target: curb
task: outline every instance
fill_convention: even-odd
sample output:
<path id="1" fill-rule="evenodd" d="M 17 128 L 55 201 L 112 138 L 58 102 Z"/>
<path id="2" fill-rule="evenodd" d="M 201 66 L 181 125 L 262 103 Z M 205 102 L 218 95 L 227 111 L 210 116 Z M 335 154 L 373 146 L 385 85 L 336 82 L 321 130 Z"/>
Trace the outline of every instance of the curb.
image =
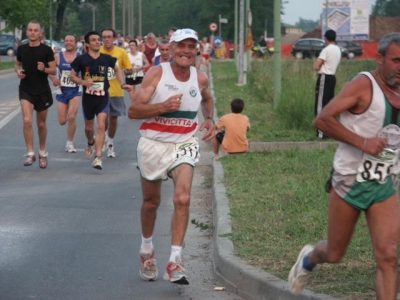
<path id="1" fill-rule="evenodd" d="M 213 173 L 213 222 L 214 226 L 213 239 L 213 251 L 212 253 L 214 274 L 225 284 L 227 288 L 245 299 L 252 300 L 340 300 L 323 294 L 318 294 L 305 289 L 301 294 L 296 296 L 290 293 L 287 281 L 285 281 L 271 274 L 249 265 L 245 262 L 235 256 L 235 251 L 233 243 L 230 238 L 232 235 L 229 200 L 226 194 L 223 166 L 220 161 L 213 159 L 212 167 Z M 339 144 L 335 142 L 279 142 L 275 143 L 250 143 L 249 152 L 272 150 L 279 150 L 292 148 L 307 149 L 322 149 L 330 147 L 335 147 Z M 209 76 L 211 92 L 215 100 L 211 70 L 211 65 L 209 65 Z M 215 109 L 214 114 L 215 119 L 218 119 L 217 114 Z"/>
<path id="2" fill-rule="evenodd" d="M 225 285 L 236 294 L 246 299 L 255 300 L 339 300 L 335 298 L 322 294 L 317 294 L 308 290 L 304 290 L 301 295 L 295 296 L 290 293 L 288 283 L 266 272 L 249 265 L 235 256 L 234 246 L 230 238 L 232 234 L 229 200 L 226 195 L 226 190 L 224 184 L 224 174 L 221 162 L 213 160 L 213 223 L 215 227 L 213 239 L 214 243 L 213 250 L 213 264 L 214 272 Z"/>

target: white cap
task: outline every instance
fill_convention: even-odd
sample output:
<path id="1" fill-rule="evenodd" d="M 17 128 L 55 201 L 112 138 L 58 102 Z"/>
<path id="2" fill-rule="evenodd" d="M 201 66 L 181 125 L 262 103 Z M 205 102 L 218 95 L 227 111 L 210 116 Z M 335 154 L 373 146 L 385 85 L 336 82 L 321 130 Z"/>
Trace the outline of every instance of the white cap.
<path id="1" fill-rule="evenodd" d="M 179 29 L 174 32 L 169 41 L 169 43 L 175 42 L 179 42 L 183 40 L 188 39 L 190 38 L 196 40 L 198 43 L 198 38 L 194 30 L 190 29 Z"/>

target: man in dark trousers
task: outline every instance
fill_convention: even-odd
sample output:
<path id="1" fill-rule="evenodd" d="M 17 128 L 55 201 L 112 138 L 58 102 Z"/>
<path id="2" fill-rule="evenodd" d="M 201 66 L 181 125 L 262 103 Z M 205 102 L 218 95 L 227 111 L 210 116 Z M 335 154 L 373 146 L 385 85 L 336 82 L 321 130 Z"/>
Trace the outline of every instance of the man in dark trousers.
<path id="1" fill-rule="evenodd" d="M 336 79 L 335 74 L 341 58 L 341 52 L 340 48 L 336 44 L 336 32 L 333 30 L 327 30 L 324 35 L 327 46 L 321 51 L 319 56 L 314 65 L 314 70 L 318 72 L 318 78 L 316 83 L 315 92 L 315 115 L 318 115 L 322 108 L 328 104 L 328 103 L 334 96 L 335 87 L 336 83 Z M 317 129 L 317 137 L 321 139 L 326 139 L 327 137 L 324 133 Z"/>

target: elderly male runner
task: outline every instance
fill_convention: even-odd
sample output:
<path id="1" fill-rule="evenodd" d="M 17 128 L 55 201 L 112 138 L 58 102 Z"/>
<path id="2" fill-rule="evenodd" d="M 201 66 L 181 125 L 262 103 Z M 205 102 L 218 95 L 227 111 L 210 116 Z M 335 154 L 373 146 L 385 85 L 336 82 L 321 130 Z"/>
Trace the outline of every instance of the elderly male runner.
<path id="1" fill-rule="evenodd" d="M 322 263 L 338 263 L 344 255 L 361 212 L 365 212 L 373 247 L 374 256 L 377 264 L 376 285 L 376 297 L 381 300 L 397 300 L 398 264 L 397 256 L 400 227 L 398 189 L 400 138 L 399 118 L 400 102 L 400 33 L 391 33 L 382 38 L 379 43 L 377 57 L 378 68 L 370 72 L 362 72 L 346 85 L 343 89 L 320 113 L 314 122 L 315 126 L 327 135 L 340 141 L 334 160 L 332 174 L 329 183 L 330 198 L 329 203 L 328 238 L 315 246 L 307 245 L 302 249 L 295 264 L 288 275 L 291 292 L 298 295 L 303 290 L 314 267 Z M 340 115 L 340 121 L 336 120 Z"/>
<path id="2" fill-rule="evenodd" d="M 138 168 L 140 169 L 143 200 L 141 211 L 142 237 L 142 242 L 140 250 L 140 276 L 147 281 L 157 280 L 158 272 L 152 238 L 158 209 L 161 199 L 161 182 L 171 176 L 174 185 L 172 225 L 171 252 L 164 279 L 174 283 L 183 284 L 188 284 L 188 278 L 182 262 L 182 247 L 188 223 L 189 216 L 190 194 L 194 169 L 199 157 L 199 144 L 194 135 L 199 126 L 197 116 L 198 110 L 201 104 L 205 122 L 200 125 L 200 130 L 207 129 L 202 140 L 210 140 L 214 137 L 213 106 L 213 99 L 209 89 L 209 81 L 205 74 L 195 69 L 192 65 L 196 57 L 198 39 L 193 30 L 189 29 L 176 30 L 170 40 L 171 50 L 173 61 L 169 63 L 163 63 L 150 69 L 144 78 L 141 88 L 134 97 L 128 112 L 129 118 L 138 119 L 144 119 L 140 129 L 141 136 L 137 149 Z"/>

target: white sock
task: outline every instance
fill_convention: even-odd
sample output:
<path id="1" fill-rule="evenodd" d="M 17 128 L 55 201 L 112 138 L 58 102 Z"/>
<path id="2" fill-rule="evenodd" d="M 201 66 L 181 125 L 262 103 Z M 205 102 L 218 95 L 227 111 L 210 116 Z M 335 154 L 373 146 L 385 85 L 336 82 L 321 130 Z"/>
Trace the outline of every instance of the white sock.
<path id="1" fill-rule="evenodd" d="M 27 155 L 30 156 L 34 156 L 36 154 L 33 152 L 28 152 Z"/>
<path id="2" fill-rule="evenodd" d="M 113 145 L 113 139 L 112 138 L 108 138 L 108 145 Z"/>
<path id="3" fill-rule="evenodd" d="M 39 150 L 39 155 L 41 156 L 45 156 L 46 152 L 46 150 Z"/>
<path id="4" fill-rule="evenodd" d="M 153 249 L 154 249 L 152 241 L 152 237 L 146 238 L 145 239 L 142 235 L 142 242 L 140 252 L 145 253 L 152 253 Z"/>
<path id="5" fill-rule="evenodd" d="M 74 144 L 73 143 L 72 141 L 68 141 L 67 139 L 67 146 Z"/>
<path id="6" fill-rule="evenodd" d="M 182 247 L 180 246 L 173 246 L 172 244 L 171 249 L 171 255 L 169 261 L 172 262 L 176 262 L 176 258 L 179 257 L 180 259 L 182 251 Z"/>

